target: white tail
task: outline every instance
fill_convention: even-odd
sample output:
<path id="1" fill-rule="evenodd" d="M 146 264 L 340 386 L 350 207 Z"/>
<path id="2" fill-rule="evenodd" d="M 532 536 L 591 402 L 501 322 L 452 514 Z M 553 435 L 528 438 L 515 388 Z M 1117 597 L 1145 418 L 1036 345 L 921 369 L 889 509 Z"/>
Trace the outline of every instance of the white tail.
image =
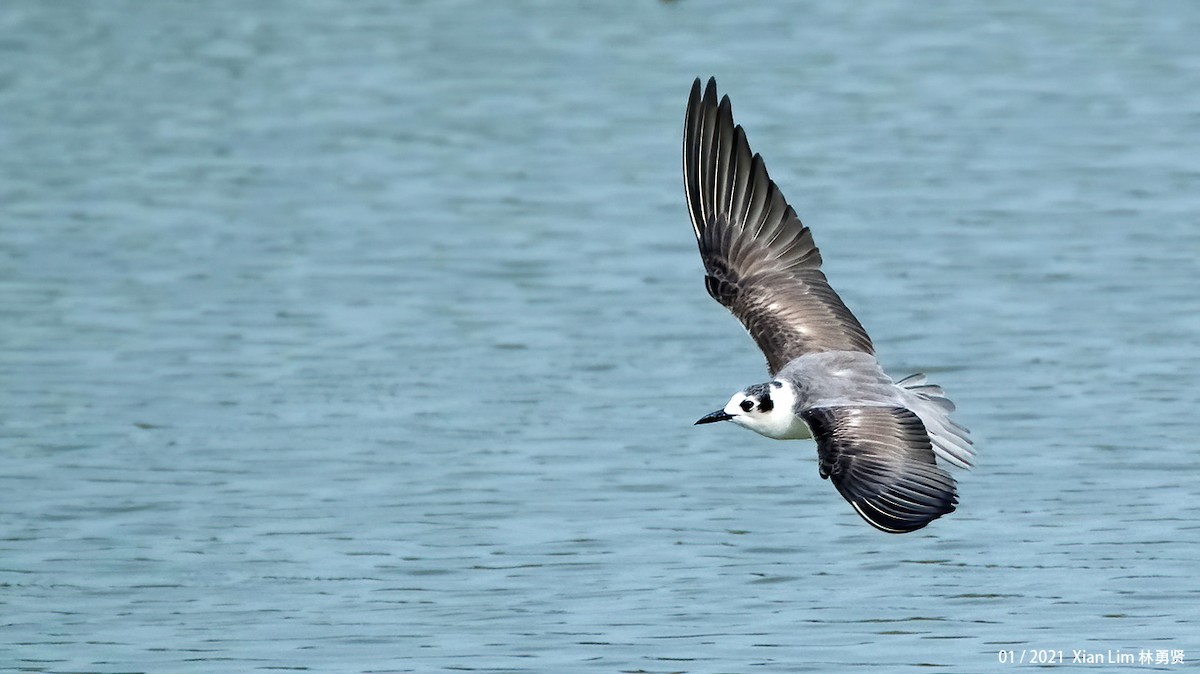
<path id="1" fill-rule="evenodd" d="M 949 415 L 956 409 L 954 403 L 946 397 L 942 388 L 933 384 L 927 384 L 925 374 L 915 374 L 898 381 L 897 385 L 902 388 L 908 401 L 907 405 L 922 421 L 930 438 L 933 449 L 937 457 L 961 468 L 971 468 L 974 452 L 968 430 L 951 419 Z"/>

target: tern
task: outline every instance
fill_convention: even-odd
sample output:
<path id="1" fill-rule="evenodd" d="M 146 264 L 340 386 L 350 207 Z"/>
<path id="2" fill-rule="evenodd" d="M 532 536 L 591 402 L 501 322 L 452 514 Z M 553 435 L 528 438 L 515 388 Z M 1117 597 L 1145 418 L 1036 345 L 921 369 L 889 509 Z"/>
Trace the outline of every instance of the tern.
<path id="1" fill-rule="evenodd" d="M 683 170 L 687 205 L 704 268 L 706 290 L 741 322 L 766 357 L 770 381 L 753 385 L 735 393 L 724 407 L 699 419 L 696 424 L 728 421 L 773 439 L 815 439 L 820 472 L 871 526 L 888 533 L 909 533 L 956 509 L 956 482 L 942 464 L 971 468 L 974 451 L 967 429 L 949 418 L 955 407 L 940 388 L 918 374 L 896 381 L 885 373 L 875 356 L 872 340 L 821 272 L 822 258 L 810 232 L 769 176 L 760 154 L 752 153 L 742 126 L 735 125 L 728 95 L 718 99 L 715 78 L 702 91 L 699 77 L 692 86 L 685 119 Z"/>

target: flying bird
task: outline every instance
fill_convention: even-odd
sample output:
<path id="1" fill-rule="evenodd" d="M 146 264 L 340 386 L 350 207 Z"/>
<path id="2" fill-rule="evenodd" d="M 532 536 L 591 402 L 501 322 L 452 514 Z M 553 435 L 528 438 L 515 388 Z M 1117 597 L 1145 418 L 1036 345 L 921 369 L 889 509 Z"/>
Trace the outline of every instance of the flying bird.
<path id="1" fill-rule="evenodd" d="M 760 155 L 752 153 L 742 126 L 735 125 L 728 95 L 718 99 L 715 79 L 710 79 L 702 92 L 700 79 L 695 79 L 687 106 L 683 147 L 683 173 L 689 213 L 705 270 L 706 291 L 738 318 L 765 356 L 771 381 L 752 385 L 734 394 L 724 408 L 702 417 L 695 424 L 729 421 L 773 439 L 816 439 L 820 477 L 828 479 L 866 522 L 886 533 L 906 533 L 921 529 L 937 518 L 956 510 L 956 482 L 943 465 L 970 468 L 974 452 L 967 430 L 949 417 L 956 406 L 920 373 L 894 382 L 877 361 L 870 336 L 828 283 L 821 269 L 822 259 L 811 233 L 770 178 Z"/>

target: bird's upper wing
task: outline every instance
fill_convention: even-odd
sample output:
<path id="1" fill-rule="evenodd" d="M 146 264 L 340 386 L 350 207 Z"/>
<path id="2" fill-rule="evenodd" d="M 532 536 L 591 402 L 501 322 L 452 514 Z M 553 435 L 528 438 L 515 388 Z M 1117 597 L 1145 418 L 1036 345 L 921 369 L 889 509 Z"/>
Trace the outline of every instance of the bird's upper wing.
<path id="1" fill-rule="evenodd" d="M 810 408 L 800 414 L 809 426 L 818 445 L 820 475 L 831 480 L 839 492 L 869 524 L 885 532 L 904 533 L 920 529 L 936 518 L 954 511 L 957 502 L 955 480 L 935 464 L 935 456 L 925 428 L 917 415 L 902 407 L 839 406 Z"/>
<path id="2" fill-rule="evenodd" d="M 768 174 L 760 155 L 752 154 L 742 127 L 734 125 L 729 97 L 723 97 L 718 105 L 715 79 L 710 79 L 702 96 L 700 79 L 695 80 L 686 113 L 683 159 L 684 183 L 690 214 L 706 273 L 706 287 L 711 296 L 729 309 L 743 324 L 765 355 L 771 375 L 803 353 L 835 350 L 873 352 L 872 342 L 861 325 L 833 290 L 820 269 L 821 257 L 808 228 L 804 226 Z"/>

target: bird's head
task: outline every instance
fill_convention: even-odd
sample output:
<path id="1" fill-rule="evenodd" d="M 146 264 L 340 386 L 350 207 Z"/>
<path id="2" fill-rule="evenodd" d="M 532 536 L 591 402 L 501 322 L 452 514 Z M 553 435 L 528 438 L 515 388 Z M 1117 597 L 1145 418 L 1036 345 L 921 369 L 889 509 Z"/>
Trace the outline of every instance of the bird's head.
<path id="1" fill-rule="evenodd" d="M 776 380 L 770 382 L 753 385 L 734 394 L 724 408 L 711 413 L 696 421 L 696 425 L 724 421 L 731 421 L 738 425 L 768 437 L 777 439 L 810 437 L 807 427 L 793 412 L 795 394 L 789 384 Z"/>

